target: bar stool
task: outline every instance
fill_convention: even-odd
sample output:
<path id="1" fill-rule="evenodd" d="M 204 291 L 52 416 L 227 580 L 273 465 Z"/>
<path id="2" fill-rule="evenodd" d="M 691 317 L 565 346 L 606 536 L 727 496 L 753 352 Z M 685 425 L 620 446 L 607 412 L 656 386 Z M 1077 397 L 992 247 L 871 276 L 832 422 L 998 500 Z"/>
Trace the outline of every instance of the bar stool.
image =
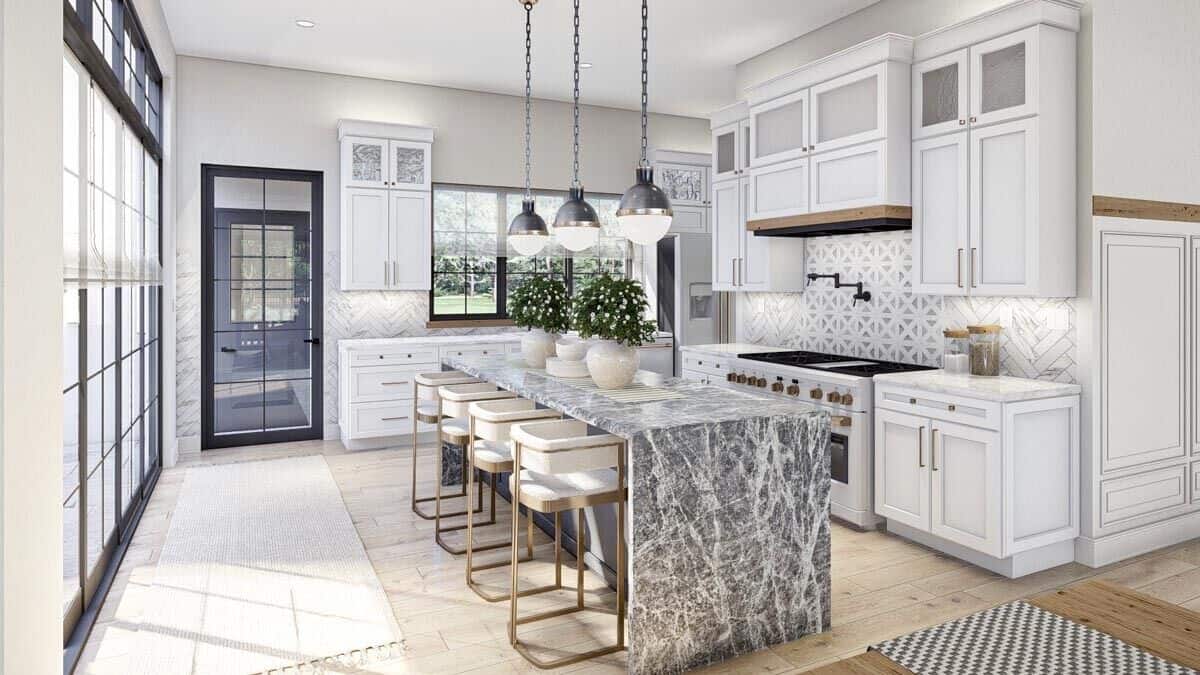
<path id="1" fill-rule="evenodd" d="M 434 425 L 439 424 L 440 420 L 438 404 L 439 390 L 441 386 L 476 383 L 481 381 L 458 370 L 421 373 L 413 378 L 413 410 L 411 508 L 413 513 L 426 520 L 434 520 L 437 516 L 422 510 L 417 504 L 438 500 L 437 496 L 417 498 L 417 461 L 419 424 Z M 421 397 L 422 387 L 432 390 L 432 397 L 423 401 Z M 447 495 L 452 498 L 467 496 L 465 478 L 462 482 L 462 491 L 456 495 Z M 455 513 L 443 514 L 444 518 L 465 515 L 467 510 Z M 474 511 L 482 511 L 482 499 L 480 494 Z M 437 454 L 441 457 L 440 433 L 439 431 Z M 439 468 L 438 482 L 440 485 L 441 477 Z"/>
<path id="2" fill-rule="evenodd" d="M 509 429 L 516 423 L 560 419 L 562 414 L 555 410 L 537 407 L 535 402 L 527 399 L 515 398 L 470 403 L 468 410 L 470 428 L 467 454 L 471 468 L 489 473 L 491 485 L 491 521 L 485 524 L 493 524 L 495 520 L 497 478 L 499 474 L 511 472 L 514 468 Z M 473 515 L 467 513 L 466 556 L 466 584 L 480 597 L 489 602 L 497 602 L 509 599 L 509 594 L 493 594 L 483 591 L 473 577 L 473 572 L 509 565 L 507 560 L 475 566 L 473 562 L 473 552 L 508 547 L 511 541 L 476 548 L 473 539 Z M 527 553 L 524 561 L 533 560 L 533 520 L 530 514 L 527 518 L 526 547 Z M 523 591 L 522 596 L 562 588 L 560 579 L 556 585 Z M 467 492 L 471 490 L 476 471 L 469 470 Z M 560 543 L 556 526 L 556 565 L 560 554 Z M 519 508 L 514 507 L 512 516 L 515 521 L 519 516 Z"/>
<path id="3" fill-rule="evenodd" d="M 463 494 L 470 494 L 467 484 L 472 471 L 469 467 L 468 448 L 470 437 L 470 424 L 468 418 L 469 404 L 479 401 L 516 398 L 516 394 L 499 388 L 493 384 L 485 382 L 475 382 L 452 385 L 446 385 L 439 388 L 437 419 L 438 438 L 443 442 L 459 447 L 462 453 L 463 481 Z M 451 547 L 442 538 L 443 533 L 467 528 L 466 524 L 442 528 L 441 519 L 442 453 L 437 454 L 437 471 L 438 479 L 435 485 L 435 539 L 439 546 L 451 554 L 458 555 L 466 552 L 466 547 Z M 482 483 L 479 483 L 477 498 L 480 507 L 476 511 L 482 511 Z M 487 524 L 495 523 L 495 498 L 493 495 L 491 517 Z M 464 515 L 464 514 L 448 514 L 444 517 Z"/>
<path id="4" fill-rule="evenodd" d="M 576 420 L 558 421 L 515 424 L 510 430 L 514 457 L 514 471 L 510 479 L 514 505 L 520 504 L 535 511 L 556 514 L 556 540 L 559 513 L 574 509 L 576 521 L 576 602 L 574 606 L 522 617 L 518 616 L 518 586 L 517 523 L 513 521 L 509 635 L 512 646 L 528 661 L 538 668 L 555 668 L 616 652 L 625 649 L 624 621 L 625 617 L 625 463 L 626 441 L 611 434 L 587 435 L 587 423 Z M 518 638 L 516 626 L 584 610 L 607 611 L 584 605 L 584 508 L 610 503 L 617 503 L 617 644 L 547 662 L 536 658 Z"/>

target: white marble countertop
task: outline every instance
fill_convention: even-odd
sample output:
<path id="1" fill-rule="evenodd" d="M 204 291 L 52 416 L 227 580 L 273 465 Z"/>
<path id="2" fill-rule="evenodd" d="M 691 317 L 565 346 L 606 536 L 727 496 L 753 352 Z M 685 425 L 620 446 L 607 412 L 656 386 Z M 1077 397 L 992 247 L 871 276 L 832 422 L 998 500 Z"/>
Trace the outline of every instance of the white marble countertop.
<path id="1" fill-rule="evenodd" d="M 397 345 L 434 344 L 440 345 L 447 344 L 482 343 L 488 344 L 518 342 L 525 331 L 490 334 L 435 335 L 382 338 L 372 338 L 342 339 L 338 341 L 338 349 L 369 349 Z"/>
<path id="2" fill-rule="evenodd" d="M 1080 394 L 1081 388 L 1078 384 L 1072 384 L 1003 376 L 985 377 L 948 373 L 940 369 L 933 370 L 876 375 L 874 379 L 877 384 L 900 386 L 941 393 L 999 402 L 1013 402 Z"/>
<path id="3" fill-rule="evenodd" d="M 680 351 L 689 351 L 716 356 L 735 357 L 739 354 L 748 353 L 759 353 L 777 351 L 786 351 L 786 348 L 747 343 L 728 343 L 724 344 L 709 344 L 680 346 Z"/>

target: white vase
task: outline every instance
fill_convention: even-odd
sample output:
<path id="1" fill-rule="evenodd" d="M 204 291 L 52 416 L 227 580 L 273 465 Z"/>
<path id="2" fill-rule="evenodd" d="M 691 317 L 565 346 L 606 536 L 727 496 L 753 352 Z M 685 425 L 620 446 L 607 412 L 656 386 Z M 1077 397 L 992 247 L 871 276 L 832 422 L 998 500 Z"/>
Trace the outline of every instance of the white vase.
<path id="1" fill-rule="evenodd" d="M 602 389 L 618 389 L 630 385 L 638 369 L 640 358 L 636 349 L 611 340 L 605 340 L 596 343 L 587 351 L 586 360 L 588 371 L 596 385 Z"/>
<path id="2" fill-rule="evenodd" d="M 591 345 L 591 343 L 577 337 L 567 336 L 560 339 L 556 342 L 556 351 L 559 358 L 565 361 L 580 361 L 583 359 Z"/>
<path id="3" fill-rule="evenodd" d="M 528 331 L 521 339 L 522 354 L 525 362 L 530 368 L 545 369 L 546 358 L 555 354 L 555 344 L 559 336 L 536 328 Z"/>

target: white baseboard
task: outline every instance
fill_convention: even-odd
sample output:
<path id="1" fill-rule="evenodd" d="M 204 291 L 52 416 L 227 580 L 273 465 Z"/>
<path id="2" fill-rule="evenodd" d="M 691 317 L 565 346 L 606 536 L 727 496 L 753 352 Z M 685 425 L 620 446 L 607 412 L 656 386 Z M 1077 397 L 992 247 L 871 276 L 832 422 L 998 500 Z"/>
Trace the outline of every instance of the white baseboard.
<path id="1" fill-rule="evenodd" d="M 830 507 L 831 515 L 847 522 L 857 527 L 865 530 L 869 530 L 873 529 L 884 520 L 871 511 L 853 509 L 840 505 L 835 502 L 831 502 Z"/>
<path id="2" fill-rule="evenodd" d="M 326 423 L 323 430 L 323 440 L 338 440 L 341 435 L 339 423 Z"/>
<path id="3" fill-rule="evenodd" d="M 390 448 L 397 448 L 410 450 L 412 441 L 411 435 L 405 435 L 376 437 L 356 439 L 340 438 L 343 445 L 349 450 L 357 451 L 362 450 L 372 450 Z M 422 444 L 434 442 L 436 431 L 421 432 L 418 436 L 418 443 Z"/>
<path id="4" fill-rule="evenodd" d="M 1096 538 L 1080 537 L 1076 540 L 1075 555 L 1077 561 L 1091 567 L 1100 567 L 1165 547 L 1200 537 L 1200 512 L 1193 512 L 1163 521 L 1138 527 L 1118 533 Z"/>
<path id="5" fill-rule="evenodd" d="M 189 436 L 177 437 L 176 442 L 179 455 L 181 459 L 185 454 L 189 455 L 195 453 L 199 453 L 201 449 L 201 437 L 197 435 L 195 436 Z"/>
<path id="6" fill-rule="evenodd" d="M 961 559 L 1009 578 L 1016 578 L 1075 561 L 1075 540 L 1069 539 L 1017 553 L 1007 558 L 996 558 L 894 521 L 887 521 L 887 530 L 897 535 Z"/>

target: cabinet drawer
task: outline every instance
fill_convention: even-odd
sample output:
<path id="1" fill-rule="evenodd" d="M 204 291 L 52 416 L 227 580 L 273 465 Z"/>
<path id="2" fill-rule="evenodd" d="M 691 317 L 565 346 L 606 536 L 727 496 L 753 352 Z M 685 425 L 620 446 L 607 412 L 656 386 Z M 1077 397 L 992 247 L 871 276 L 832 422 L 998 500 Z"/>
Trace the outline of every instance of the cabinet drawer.
<path id="1" fill-rule="evenodd" d="M 810 212 L 837 210 L 885 203 L 885 141 L 871 143 L 813 155 L 810 160 L 811 187 L 809 191 Z"/>
<path id="2" fill-rule="evenodd" d="M 875 397 L 876 406 L 917 415 L 927 415 L 932 418 L 978 427 L 992 429 L 999 429 L 1001 425 L 1001 407 L 999 403 L 903 388 L 881 387 L 876 384 Z"/>
<path id="3" fill-rule="evenodd" d="M 697 206 L 680 206 L 672 205 L 673 215 L 670 231 L 676 233 L 706 233 L 708 230 L 706 221 L 707 207 Z"/>
<path id="4" fill-rule="evenodd" d="M 411 400 L 413 392 L 413 380 L 415 375 L 429 370 L 428 365 L 417 368 L 403 368 L 387 366 L 363 366 L 350 369 L 350 403 L 381 401 Z"/>
<path id="5" fill-rule="evenodd" d="M 720 376 L 722 379 L 729 371 L 729 363 L 725 361 L 703 355 L 685 354 L 683 357 L 682 370 L 689 370 L 707 374 Z"/>
<path id="6" fill-rule="evenodd" d="M 362 403 L 350 405 L 350 438 L 361 438 L 409 434 L 412 428 L 412 401 Z"/>
<path id="7" fill-rule="evenodd" d="M 357 350 L 351 353 L 351 366 L 416 365 L 420 364 L 431 365 L 438 364 L 437 349 L 430 347 L 411 346 L 413 347 L 384 347 L 368 350 Z"/>
<path id="8" fill-rule="evenodd" d="M 1192 462 L 1191 469 L 1191 501 L 1194 503 L 1200 503 L 1200 461 Z"/>
<path id="9" fill-rule="evenodd" d="M 442 360 L 452 357 L 465 357 L 488 356 L 501 354 L 505 354 L 507 350 L 506 345 L 502 343 L 497 344 L 479 345 L 445 345 L 440 348 L 440 355 Z"/>
<path id="10" fill-rule="evenodd" d="M 799 215 L 809 212 L 809 158 L 803 158 L 764 167 L 757 167 L 751 170 L 747 213 L 747 220 L 754 220 Z"/>
<path id="11" fill-rule="evenodd" d="M 1183 505 L 1187 502 L 1187 477 L 1188 466 L 1182 464 L 1128 476 L 1101 481 L 1100 527 L 1118 525 L 1130 520 Z M 1194 470 L 1191 479 L 1195 480 Z"/>

